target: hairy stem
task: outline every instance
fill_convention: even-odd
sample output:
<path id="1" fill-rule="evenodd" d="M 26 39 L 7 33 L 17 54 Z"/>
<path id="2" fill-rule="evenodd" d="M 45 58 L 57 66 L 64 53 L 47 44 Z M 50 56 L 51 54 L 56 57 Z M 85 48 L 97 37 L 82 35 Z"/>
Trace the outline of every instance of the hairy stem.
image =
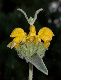
<path id="1" fill-rule="evenodd" d="M 33 74 L 33 66 L 30 62 L 29 64 L 29 80 L 32 80 L 33 76 L 32 78 Z"/>

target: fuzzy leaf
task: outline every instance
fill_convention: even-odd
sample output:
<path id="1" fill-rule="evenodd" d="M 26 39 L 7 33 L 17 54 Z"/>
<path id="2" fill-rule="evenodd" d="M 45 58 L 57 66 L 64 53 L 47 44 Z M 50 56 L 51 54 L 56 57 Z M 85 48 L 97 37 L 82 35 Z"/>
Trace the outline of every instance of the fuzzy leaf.
<path id="1" fill-rule="evenodd" d="M 43 58 L 45 54 L 45 50 L 46 52 L 47 48 L 45 48 L 43 43 L 39 43 L 38 46 L 37 52 L 36 53 L 42 58 Z"/>
<path id="2" fill-rule="evenodd" d="M 33 55 L 30 59 L 29 57 L 28 62 L 30 62 L 32 64 L 39 70 L 45 74 L 48 75 L 48 71 L 41 57 L 37 54 Z"/>

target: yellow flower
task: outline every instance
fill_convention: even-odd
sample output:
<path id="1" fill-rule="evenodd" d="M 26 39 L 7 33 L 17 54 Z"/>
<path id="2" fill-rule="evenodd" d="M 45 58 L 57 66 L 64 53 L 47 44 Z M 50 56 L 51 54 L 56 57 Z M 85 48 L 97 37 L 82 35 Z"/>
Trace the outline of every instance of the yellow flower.
<path id="1" fill-rule="evenodd" d="M 44 27 L 40 29 L 38 33 L 38 36 L 45 42 L 51 41 L 53 36 L 54 36 L 54 35 L 51 29 L 47 28 L 48 27 Z"/>
<path id="2" fill-rule="evenodd" d="M 15 38 L 13 40 L 13 41 L 8 44 L 8 47 L 13 48 L 14 47 L 18 47 L 18 46 L 22 41 L 22 43 L 26 42 L 26 34 L 23 29 L 19 28 L 15 28 L 12 32 L 10 36 L 11 37 Z"/>
<path id="3" fill-rule="evenodd" d="M 47 28 L 48 27 L 44 27 L 40 29 L 38 33 L 39 38 L 44 41 L 44 45 L 47 49 L 49 47 L 50 43 L 50 42 L 52 39 L 52 38 L 54 35 L 51 29 Z"/>
<path id="4" fill-rule="evenodd" d="M 52 39 L 52 38 L 54 35 L 51 29 L 50 29 L 46 27 L 41 28 L 38 33 L 38 35 L 36 35 L 36 30 L 34 25 L 32 25 L 32 27 L 31 25 L 29 29 L 30 31 L 28 35 L 27 36 L 23 29 L 19 28 L 15 28 L 12 32 L 10 36 L 10 37 L 14 38 L 12 42 L 8 44 L 8 47 L 13 48 L 13 47 L 17 48 L 20 44 L 20 43 L 33 42 L 35 44 L 39 43 L 39 41 L 40 43 L 42 39 L 43 42 L 45 47 L 48 48 L 50 44 L 50 42 Z"/>
<path id="5" fill-rule="evenodd" d="M 29 42 L 33 42 L 33 41 L 35 38 L 36 34 L 36 30 L 34 25 L 32 25 L 32 27 L 31 25 L 29 29 L 30 31 L 27 37 L 27 41 Z"/>

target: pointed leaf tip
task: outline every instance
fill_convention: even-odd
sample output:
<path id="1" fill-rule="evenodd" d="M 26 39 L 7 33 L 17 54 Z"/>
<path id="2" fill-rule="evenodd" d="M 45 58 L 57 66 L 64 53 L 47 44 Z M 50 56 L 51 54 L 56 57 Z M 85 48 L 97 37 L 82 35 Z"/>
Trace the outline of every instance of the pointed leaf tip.
<path id="1" fill-rule="evenodd" d="M 28 62 L 30 62 L 32 64 L 39 70 L 45 74 L 48 75 L 48 71 L 41 57 L 37 54 L 33 55 L 29 60 L 28 58 Z"/>

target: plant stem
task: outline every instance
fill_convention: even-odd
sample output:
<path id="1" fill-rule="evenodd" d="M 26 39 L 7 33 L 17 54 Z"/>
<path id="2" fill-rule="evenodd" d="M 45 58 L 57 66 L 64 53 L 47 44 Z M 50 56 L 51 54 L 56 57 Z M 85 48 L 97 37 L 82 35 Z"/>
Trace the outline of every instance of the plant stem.
<path id="1" fill-rule="evenodd" d="M 32 78 L 33 74 L 33 66 L 30 62 L 29 64 L 29 80 L 32 80 L 33 76 Z"/>

